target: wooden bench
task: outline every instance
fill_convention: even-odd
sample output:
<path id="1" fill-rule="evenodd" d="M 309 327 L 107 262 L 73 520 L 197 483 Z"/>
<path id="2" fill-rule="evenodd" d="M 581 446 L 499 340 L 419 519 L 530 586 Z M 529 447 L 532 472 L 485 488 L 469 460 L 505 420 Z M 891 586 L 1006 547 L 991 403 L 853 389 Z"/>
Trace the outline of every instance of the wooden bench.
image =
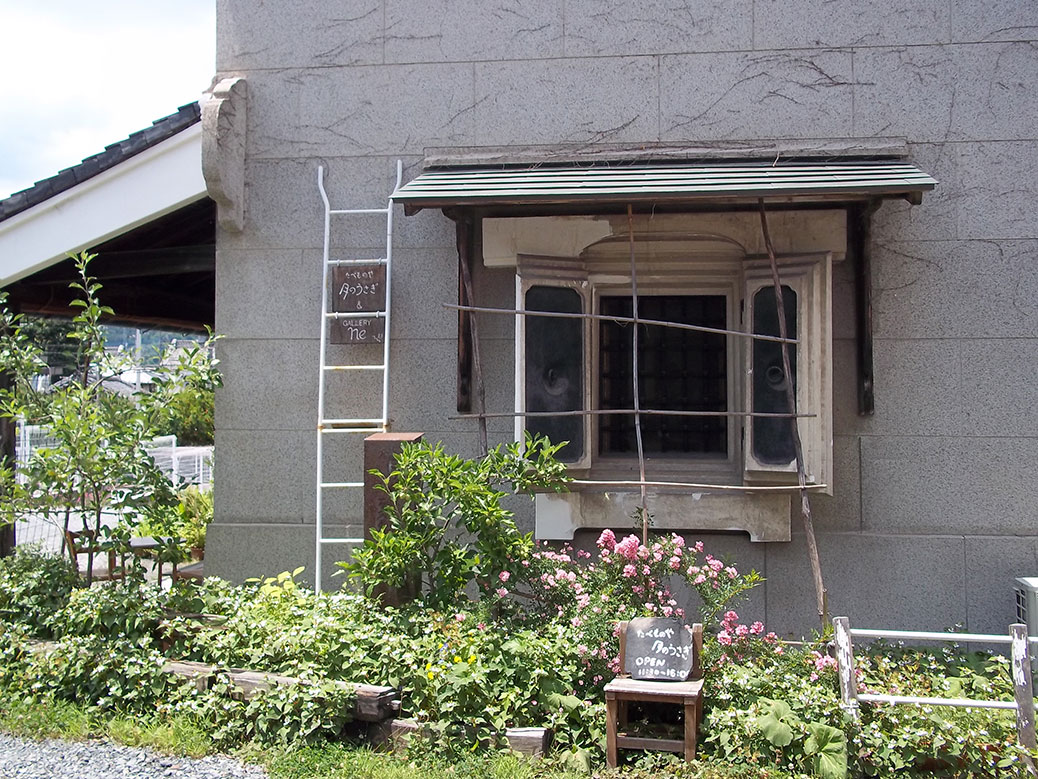
<path id="1" fill-rule="evenodd" d="M 84 576 L 79 564 L 79 555 L 94 553 L 94 564 L 103 554 L 106 558 L 107 570 L 101 571 L 92 571 L 92 581 L 105 581 L 125 578 L 126 564 L 126 555 L 123 551 L 118 552 L 113 548 L 102 549 L 101 545 L 97 540 L 97 535 L 94 530 L 85 529 L 78 531 L 65 531 L 66 544 L 77 573 Z"/>
<path id="2" fill-rule="evenodd" d="M 675 680 L 630 678 L 647 672 L 641 662 L 649 662 L 642 652 L 635 658 L 627 652 L 629 622 L 620 622 L 620 666 L 623 673 L 605 686 L 607 714 L 607 763 L 609 767 L 617 767 L 619 749 L 641 749 L 669 751 L 684 755 L 685 760 L 694 760 L 699 722 L 702 718 L 702 697 L 703 683 L 701 661 L 703 625 L 697 623 L 690 628 L 675 620 L 635 620 L 640 625 L 647 623 L 676 625 L 679 630 L 689 631 L 691 662 L 685 661 L 681 668 L 687 667 L 687 672 Z M 628 733 L 628 705 L 632 702 L 654 702 L 679 705 L 682 709 L 684 717 L 684 739 L 651 738 Z M 666 657 L 651 658 L 657 670 L 661 672 L 667 671 Z M 673 645 L 662 641 L 661 652 L 673 649 Z M 682 654 L 680 649 L 670 657 Z"/>

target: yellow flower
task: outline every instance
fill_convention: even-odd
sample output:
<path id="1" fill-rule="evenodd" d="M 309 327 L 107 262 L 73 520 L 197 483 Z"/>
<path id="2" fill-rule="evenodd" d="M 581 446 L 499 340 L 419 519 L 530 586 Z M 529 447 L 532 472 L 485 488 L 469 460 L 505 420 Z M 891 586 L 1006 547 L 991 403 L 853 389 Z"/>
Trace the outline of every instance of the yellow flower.
<path id="1" fill-rule="evenodd" d="M 460 656 L 456 655 L 453 658 L 453 662 L 456 663 L 460 663 L 462 659 Z"/>
<path id="2" fill-rule="evenodd" d="M 426 669 L 427 671 L 431 670 L 432 666 L 431 663 L 427 663 L 426 665 Z"/>
<path id="3" fill-rule="evenodd" d="M 476 660 L 476 656 L 473 654 L 468 658 L 468 662 L 469 664 L 473 664 Z"/>
<path id="4" fill-rule="evenodd" d="M 434 679 L 434 675 L 435 676 L 430 670 L 427 675 L 430 680 Z"/>

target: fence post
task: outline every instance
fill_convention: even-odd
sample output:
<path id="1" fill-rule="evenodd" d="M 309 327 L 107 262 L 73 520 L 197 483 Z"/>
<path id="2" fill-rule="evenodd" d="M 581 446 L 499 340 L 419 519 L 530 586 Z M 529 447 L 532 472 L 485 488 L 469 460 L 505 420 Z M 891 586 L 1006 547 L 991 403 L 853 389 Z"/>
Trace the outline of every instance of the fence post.
<path id="1" fill-rule="evenodd" d="M 857 682 L 852 641 L 848 617 L 834 617 L 833 622 L 835 633 L 836 655 L 839 675 L 841 695 L 841 706 L 853 720 L 857 721 L 859 714 L 859 706 L 857 698 Z"/>
<path id="2" fill-rule="evenodd" d="M 1029 643 L 1026 624 L 1015 623 L 1010 626 L 1012 642 L 1012 660 L 1015 695 L 1017 706 L 1017 724 L 1019 739 L 1022 746 L 1033 751 L 1036 747 L 1035 716 Z"/>

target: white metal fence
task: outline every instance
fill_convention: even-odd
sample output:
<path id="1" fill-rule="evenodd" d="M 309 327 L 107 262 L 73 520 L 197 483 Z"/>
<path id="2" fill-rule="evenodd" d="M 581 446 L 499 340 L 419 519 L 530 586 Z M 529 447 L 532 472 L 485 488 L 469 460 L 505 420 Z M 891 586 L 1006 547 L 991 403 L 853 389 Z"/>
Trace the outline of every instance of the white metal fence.
<path id="1" fill-rule="evenodd" d="M 153 439 L 146 445 L 146 449 L 160 469 L 167 475 L 175 486 L 196 485 L 203 489 L 210 489 L 212 484 L 213 446 L 178 446 L 176 436 L 164 436 Z M 18 544 L 36 544 L 47 550 L 55 551 L 61 547 L 61 532 L 57 523 L 50 521 L 45 517 L 28 517 L 18 522 L 16 528 L 16 540 Z M 56 441 L 44 426 L 19 424 L 16 440 L 16 478 L 24 479 L 20 472 L 30 460 L 34 451 L 54 445 Z M 71 529 L 77 529 L 77 519 L 73 518 Z"/>
<path id="2" fill-rule="evenodd" d="M 1036 749 L 1035 712 L 1032 681 L 1031 645 L 1038 642 L 1038 637 L 1028 637 L 1026 624 L 1014 623 L 1006 635 L 883 630 L 850 628 L 848 617 L 835 617 L 834 621 L 836 656 L 840 681 L 842 706 L 852 718 L 857 719 L 859 702 L 980 708 L 1010 709 L 1016 712 L 1018 735 L 1021 745 L 1030 750 Z M 968 642 L 1010 645 L 1014 690 L 1014 701 L 929 697 L 859 692 L 855 668 L 853 642 L 853 638 L 915 641 Z M 1035 767 L 1030 766 L 1033 775 Z"/>

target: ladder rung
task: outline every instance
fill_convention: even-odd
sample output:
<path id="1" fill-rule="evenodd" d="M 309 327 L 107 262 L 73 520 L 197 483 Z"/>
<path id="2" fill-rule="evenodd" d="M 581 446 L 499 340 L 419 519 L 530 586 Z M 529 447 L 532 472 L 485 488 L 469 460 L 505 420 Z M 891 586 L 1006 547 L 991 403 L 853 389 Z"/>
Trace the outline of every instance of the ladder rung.
<path id="1" fill-rule="evenodd" d="M 387 263 L 387 258 L 376 258 L 374 259 L 329 259 L 327 264 L 338 266 L 367 265 L 375 264 L 378 265 L 383 265 Z"/>
<path id="2" fill-rule="evenodd" d="M 376 370 L 380 371 L 385 369 L 385 364 L 374 364 L 370 365 L 340 365 L 324 366 L 324 371 L 349 371 L 372 370 Z"/>
<path id="3" fill-rule="evenodd" d="M 319 540 L 321 544 L 362 544 L 365 540 L 362 538 L 323 538 Z"/>
<path id="4" fill-rule="evenodd" d="M 329 482 L 319 485 L 323 488 L 360 488 L 364 487 L 364 482 Z"/>
<path id="5" fill-rule="evenodd" d="M 333 209 L 329 211 L 330 214 L 335 215 L 366 214 L 384 214 L 388 215 L 391 211 L 391 207 L 385 207 L 387 208 L 363 209 Z"/>
<path id="6" fill-rule="evenodd" d="M 368 418 L 340 419 L 326 418 L 319 421 L 319 428 L 330 427 L 352 427 L 373 425 L 382 426 L 383 422 L 382 418 Z"/>
<path id="7" fill-rule="evenodd" d="M 357 433 L 363 433 L 367 434 L 380 432 L 384 432 L 384 428 L 380 425 L 378 426 L 344 428 L 321 428 L 318 430 L 319 434 L 335 434 L 344 433 L 348 434 Z"/>
<path id="8" fill-rule="evenodd" d="M 330 319 L 368 318 L 383 318 L 386 316 L 386 312 L 382 311 L 364 312 L 358 311 L 356 312 L 330 312 L 326 313 L 326 317 Z"/>

